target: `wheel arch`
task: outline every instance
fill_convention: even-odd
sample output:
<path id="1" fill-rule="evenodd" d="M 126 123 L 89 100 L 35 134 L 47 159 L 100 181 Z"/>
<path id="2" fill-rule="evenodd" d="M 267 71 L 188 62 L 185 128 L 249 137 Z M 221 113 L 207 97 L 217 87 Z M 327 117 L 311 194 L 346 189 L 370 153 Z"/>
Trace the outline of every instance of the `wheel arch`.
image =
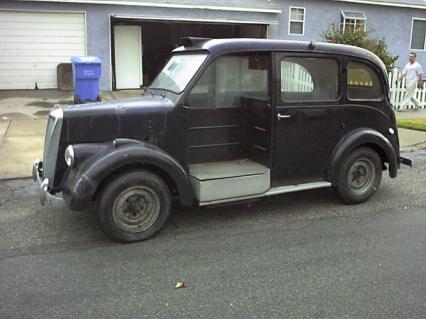
<path id="1" fill-rule="evenodd" d="M 334 185 L 336 185 L 339 171 L 344 159 L 352 152 L 356 149 L 362 147 L 367 147 L 373 149 L 379 156 L 382 161 L 383 169 L 387 168 L 384 163 L 388 163 L 389 167 L 389 175 L 393 178 L 397 176 L 397 172 L 398 166 L 396 153 L 390 141 L 381 133 L 372 129 L 366 128 L 360 128 L 345 135 L 336 146 L 331 155 L 328 167 L 327 168 L 327 179 Z"/>
<path id="2" fill-rule="evenodd" d="M 173 192 L 179 196 L 180 202 L 184 205 L 191 205 L 194 200 L 194 195 L 187 171 L 172 157 L 157 147 L 140 142 L 133 142 L 125 145 L 117 146 L 113 144 L 100 153 L 94 155 L 87 159 L 78 167 L 70 171 L 65 177 L 62 183 L 64 196 L 65 199 L 72 210 L 81 210 L 88 206 L 91 201 L 95 198 L 97 193 L 102 189 L 111 177 L 130 169 L 148 169 L 159 175 L 167 185 L 173 194 Z"/>
<path id="3" fill-rule="evenodd" d="M 131 163 L 133 164 L 128 164 L 118 168 L 105 177 L 103 179 L 99 184 L 94 194 L 93 195 L 92 200 L 95 201 L 99 194 L 104 188 L 109 181 L 116 176 L 135 170 L 147 170 L 155 174 L 161 178 L 165 183 L 169 189 L 172 195 L 179 196 L 179 190 L 175 182 L 171 176 L 164 170 L 157 166 L 151 164 L 143 163 Z"/>

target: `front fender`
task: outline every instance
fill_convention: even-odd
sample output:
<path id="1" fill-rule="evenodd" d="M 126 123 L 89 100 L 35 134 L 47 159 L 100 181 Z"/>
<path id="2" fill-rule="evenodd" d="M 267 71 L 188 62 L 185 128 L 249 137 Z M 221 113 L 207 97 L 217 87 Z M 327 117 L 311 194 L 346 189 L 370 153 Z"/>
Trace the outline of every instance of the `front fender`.
<path id="1" fill-rule="evenodd" d="M 364 145 L 369 146 L 381 151 L 381 153 L 385 156 L 385 160 L 389 165 L 389 173 L 390 177 L 395 178 L 397 174 L 398 165 L 396 153 L 391 143 L 384 135 L 377 131 L 369 128 L 360 128 L 350 132 L 343 137 L 337 145 L 332 153 L 327 172 L 327 178 L 331 183 L 336 184 L 338 179 L 338 174 L 344 159 L 355 149 Z"/>
<path id="2" fill-rule="evenodd" d="M 189 177 L 184 168 L 171 156 L 159 148 L 151 144 L 126 139 L 125 143 L 117 143 L 117 140 L 104 146 L 101 151 L 91 156 L 85 155 L 85 160 L 74 169 L 70 169 L 65 176 L 62 185 L 64 198 L 72 210 L 81 210 L 87 207 L 92 200 L 100 184 L 109 176 L 114 172 L 126 166 L 138 164 L 154 166 L 164 172 L 172 179 L 176 186 L 179 194 L 180 200 L 183 205 L 191 205 L 195 199 Z"/>

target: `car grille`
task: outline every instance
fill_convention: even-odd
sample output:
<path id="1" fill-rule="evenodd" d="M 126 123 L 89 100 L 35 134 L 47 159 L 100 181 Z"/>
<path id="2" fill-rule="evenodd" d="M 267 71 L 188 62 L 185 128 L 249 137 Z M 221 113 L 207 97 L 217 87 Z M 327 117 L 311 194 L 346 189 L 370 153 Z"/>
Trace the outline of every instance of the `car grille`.
<path id="1" fill-rule="evenodd" d="M 55 108 L 50 112 L 47 126 L 45 139 L 43 161 L 43 179 L 48 179 L 48 184 L 50 190 L 53 186 L 55 175 L 58 152 L 60 136 L 62 127 L 63 117 L 63 110 L 60 108 Z"/>

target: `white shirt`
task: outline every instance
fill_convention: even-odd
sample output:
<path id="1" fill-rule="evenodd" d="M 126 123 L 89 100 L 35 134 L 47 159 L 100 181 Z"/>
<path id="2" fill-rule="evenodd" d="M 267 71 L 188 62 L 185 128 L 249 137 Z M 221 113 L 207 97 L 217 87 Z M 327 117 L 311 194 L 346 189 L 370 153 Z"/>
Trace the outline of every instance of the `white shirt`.
<path id="1" fill-rule="evenodd" d="M 419 77 L 423 74 L 422 67 L 418 62 L 413 62 L 415 63 L 408 63 L 404 68 L 402 72 L 402 73 L 406 78 L 407 83 L 409 84 L 413 84 L 418 82 Z"/>

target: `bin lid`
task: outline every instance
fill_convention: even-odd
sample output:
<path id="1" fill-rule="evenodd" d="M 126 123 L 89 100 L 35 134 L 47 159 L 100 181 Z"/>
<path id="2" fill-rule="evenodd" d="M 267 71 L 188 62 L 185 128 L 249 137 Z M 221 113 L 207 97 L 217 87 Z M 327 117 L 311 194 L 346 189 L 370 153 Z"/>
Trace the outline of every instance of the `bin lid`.
<path id="1" fill-rule="evenodd" d="M 72 63 L 81 64 L 101 64 L 101 60 L 98 57 L 94 56 L 72 56 L 71 59 Z"/>

